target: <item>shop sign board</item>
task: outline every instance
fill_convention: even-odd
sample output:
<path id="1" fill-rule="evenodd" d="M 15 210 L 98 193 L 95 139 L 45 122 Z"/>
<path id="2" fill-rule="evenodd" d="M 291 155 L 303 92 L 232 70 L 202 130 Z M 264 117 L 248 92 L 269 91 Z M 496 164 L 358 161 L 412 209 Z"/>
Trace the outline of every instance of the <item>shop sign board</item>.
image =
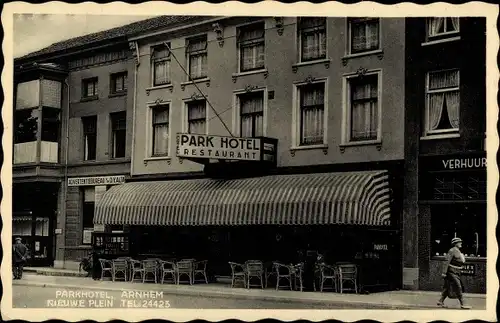
<path id="1" fill-rule="evenodd" d="M 421 157 L 421 166 L 423 170 L 428 171 L 448 171 L 471 170 L 486 170 L 487 164 L 486 152 L 480 151 L 482 152 L 467 153 L 461 154 L 449 155 L 429 156 Z"/>
<path id="2" fill-rule="evenodd" d="M 461 274 L 463 275 L 470 276 L 475 276 L 476 272 L 476 268 L 475 264 L 464 264 L 461 270 Z"/>
<path id="3" fill-rule="evenodd" d="M 239 160 L 246 161 L 275 161 L 276 151 L 276 140 L 262 137 L 256 138 L 247 138 L 209 135 L 177 133 L 177 156 L 183 158 L 194 160 L 199 159 Z"/>
<path id="4" fill-rule="evenodd" d="M 116 176 L 104 176 L 90 177 L 68 178 L 68 186 L 88 186 L 109 185 L 114 185 L 121 184 L 125 183 L 125 175 L 118 175 Z"/>

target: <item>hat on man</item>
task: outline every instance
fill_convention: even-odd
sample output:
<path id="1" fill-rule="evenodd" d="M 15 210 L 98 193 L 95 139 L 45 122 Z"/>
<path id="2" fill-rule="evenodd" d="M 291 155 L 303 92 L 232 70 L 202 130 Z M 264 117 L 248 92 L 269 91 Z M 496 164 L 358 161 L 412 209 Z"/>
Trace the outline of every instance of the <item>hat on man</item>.
<path id="1" fill-rule="evenodd" d="M 22 238 L 21 237 L 17 237 L 16 236 L 15 241 L 22 241 Z"/>
<path id="2" fill-rule="evenodd" d="M 461 239 L 457 237 L 453 238 L 451 241 L 451 245 L 453 245 L 453 246 L 458 243 L 462 242 L 462 239 Z"/>

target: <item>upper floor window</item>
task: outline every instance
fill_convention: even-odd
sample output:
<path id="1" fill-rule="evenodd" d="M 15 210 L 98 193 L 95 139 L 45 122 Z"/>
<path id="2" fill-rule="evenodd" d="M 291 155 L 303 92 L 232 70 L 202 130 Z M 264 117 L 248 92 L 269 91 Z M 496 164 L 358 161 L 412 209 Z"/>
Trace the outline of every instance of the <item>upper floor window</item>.
<path id="1" fill-rule="evenodd" d="M 87 98 L 94 97 L 98 96 L 98 78 L 91 78 L 87 79 L 82 80 L 82 98 Z"/>
<path id="2" fill-rule="evenodd" d="M 49 142 L 59 142 L 60 132 L 60 109 L 55 108 L 43 107 L 42 110 L 42 129 L 41 140 Z"/>
<path id="3" fill-rule="evenodd" d="M 112 113 L 110 116 L 111 121 L 112 139 L 112 158 L 121 158 L 125 157 L 126 145 L 126 112 L 122 112 Z"/>
<path id="4" fill-rule="evenodd" d="M 119 73 L 113 74 L 111 76 L 111 94 L 121 93 L 127 91 L 127 73 L 125 72 L 121 72 L 123 73 Z"/>
<path id="5" fill-rule="evenodd" d="M 190 78 L 194 80 L 208 77 L 207 76 L 207 39 L 206 35 L 198 37 L 187 39 L 187 54 L 189 65 L 188 64 Z"/>
<path id="6" fill-rule="evenodd" d="M 301 17 L 299 20 L 299 31 L 300 61 L 304 62 L 309 61 L 326 58 L 326 17 Z"/>
<path id="7" fill-rule="evenodd" d="M 240 72 L 242 72 L 263 69 L 265 68 L 265 29 L 264 22 L 238 28 L 239 63 Z"/>
<path id="8" fill-rule="evenodd" d="M 84 161 L 92 160 L 96 160 L 97 136 L 97 116 L 93 116 L 89 117 L 82 117 L 83 133 L 84 155 Z"/>
<path id="9" fill-rule="evenodd" d="M 151 156 L 164 156 L 168 155 L 169 145 L 169 105 L 162 105 L 158 106 L 151 107 L 152 119 L 152 143 L 151 141 L 152 147 Z"/>
<path id="10" fill-rule="evenodd" d="M 29 142 L 38 141 L 36 136 L 38 129 L 38 119 L 36 116 L 36 109 L 23 109 L 21 110 L 16 110 L 14 114 L 14 144 Z"/>
<path id="11" fill-rule="evenodd" d="M 426 97 L 426 135 L 454 132 L 458 132 L 459 128 L 460 94 L 460 82 L 459 69 L 429 72 L 427 76 Z"/>
<path id="12" fill-rule="evenodd" d="M 193 101 L 187 103 L 188 121 L 188 133 L 193 134 L 207 134 L 206 109 L 206 100 L 197 100 Z"/>
<path id="13" fill-rule="evenodd" d="M 459 18 L 457 17 L 434 17 L 427 19 L 427 36 L 430 38 L 438 37 L 442 36 L 446 37 L 448 35 L 458 33 L 460 29 Z"/>
<path id="14" fill-rule="evenodd" d="M 359 53 L 376 50 L 380 48 L 380 33 L 379 18 L 350 18 L 349 21 L 350 50 L 350 54 L 354 54 Z"/>
<path id="15" fill-rule="evenodd" d="M 297 86 L 298 102 L 298 130 L 298 145 L 302 146 L 311 145 L 320 145 L 324 144 L 325 124 L 325 88 L 326 82 L 316 82 L 318 83 L 306 84 Z"/>
<path id="16" fill-rule="evenodd" d="M 152 48 L 152 62 L 153 86 L 157 86 L 169 84 L 171 83 L 170 74 L 170 52 L 165 44 L 164 45 L 156 46 Z"/>
<path id="17" fill-rule="evenodd" d="M 238 95 L 239 106 L 240 114 L 240 135 L 243 137 L 255 137 L 264 136 L 264 91 L 254 91 L 256 92 L 247 93 Z"/>
<path id="18" fill-rule="evenodd" d="M 377 73 L 348 78 L 348 110 L 348 142 L 362 141 L 377 140 L 378 136 L 379 120 L 378 75 Z"/>

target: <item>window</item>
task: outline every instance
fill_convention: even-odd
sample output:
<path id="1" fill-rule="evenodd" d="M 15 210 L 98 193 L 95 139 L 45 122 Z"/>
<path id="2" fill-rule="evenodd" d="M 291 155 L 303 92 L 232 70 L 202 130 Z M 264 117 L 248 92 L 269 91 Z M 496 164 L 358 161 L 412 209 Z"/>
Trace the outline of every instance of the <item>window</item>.
<path id="1" fill-rule="evenodd" d="M 431 72 L 427 74 L 426 113 L 426 135 L 454 132 L 458 132 L 459 128 L 460 93 L 459 89 L 460 85 L 459 70 L 444 70 L 446 71 Z"/>
<path id="2" fill-rule="evenodd" d="M 317 83 L 298 86 L 299 108 L 299 145 L 303 146 L 306 145 L 311 145 L 324 144 L 324 124 L 325 102 L 325 82 Z"/>
<path id="3" fill-rule="evenodd" d="M 119 112 L 111 114 L 112 136 L 112 158 L 121 158 L 125 157 L 126 143 L 126 112 Z"/>
<path id="4" fill-rule="evenodd" d="M 128 91 L 127 90 L 127 73 L 125 72 L 121 73 L 112 74 L 111 77 L 111 85 L 110 89 L 112 94 L 120 93 Z"/>
<path id="5" fill-rule="evenodd" d="M 159 46 L 153 47 L 152 52 L 152 57 L 153 79 L 153 86 L 157 86 L 169 84 L 171 83 L 170 76 L 170 52 L 166 46 L 162 45 L 163 46 Z"/>
<path id="6" fill-rule="evenodd" d="M 264 136 L 264 124 L 263 120 L 264 118 L 263 114 L 264 106 L 264 91 L 257 91 L 259 92 L 254 92 L 238 95 L 239 106 L 240 116 L 240 133 L 241 137 L 255 137 Z"/>
<path id="7" fill-rule="evenodd" d="M 303 17 L 299 21 L 299 32 L 300 54 L 300 61 L 304 62 L 309 61 L 326 58 L 326 17 L 313 17 L 309 18 Z"/>
<path id="8" fill-rule="evenodd" d="M 264 39 L 265 32 L 264 23 L 260 23 L 238 28 L 238 41 L 240 60 L 240 72 L 264 69 L 265 65 L 265 37 Z"/>
<path id="9" fill-rule="evenodd" d="M 431 185 L 432 189 L 426 190 L 422 190 L 421 195 L 421 199 L 438 200 L 450 200 L 454 201 L 458 200 L 481 201 L 486 201 L 486 172 L 472 172 L 469 174 L 464 174 L 460 172 L 446 172 L 433 175 L 428 179 L 428 183 Z"/>
<path id="10" fill-rule="evenodd" d="M 93 116 L 87 117 L 82 118 L 83 130 L 84 152 L 84 160 L 87 161 L 96 159 L 97 134 L 97 116 Z"/>
<path id="11" fill-rule="evenodd" d="M 358 141 L 377 140 L 378 134 L 379 119 L 378 80 L 378 74 L 372 74 L 359 77 L 353 77 L 348 80 L 349 109 L 348 128 L 349 130 L 348 141 Z"/>
<path id="12" fill-rule="evenodd" d="M 456 236 L 461 238 L 463 242 L 461 251 L 467 256 L 474 257 L 486 257 L 486 224 L 487 217 L 486 204 L 458 204 L 433 205 L 431 207 L 431 251 L 433 256 L 442 256 L 446 255 L 451 246 L 450 245 L 451 239 Z"/>
<path id="13" fill-rule="evenodd" d="M 451 34 L 455 34 L 459 32 L 460 28 L 459 21 L 459 17 L 435 17 L 427 19 L 427 34 L 428 38 L 438 38 L 441 36 L 447 36 Z"/>
<path id="14" fill-rule="evenodd" d="M 21 110 L 16 110 L 14 114 L 14 144 L 29 142 L 37 141 L 36 135 L 38 130 L 38 123 L 37 118 L 35 114 L 36 110 L 32 109 L 25 109 Z"/>
<path id="15" fill-rule="evenodd" d="M 49 142 L 59 142 L 60 130 L 60 109 L 55 108 L 43 107 L 42 110 L 42 133 L 41 140 Z"/>
<path id="16" fill-rule="evenodd" d="M 207 78 L 207 38 L 205 34 L 205 36 L 193 38 L 187 40 L 187 55 L 189 66 L 188 66 L 190 78 L 194 80 L 197 79 Z"/>
<path id="17" fill-rule="evenodd" d="M 349 20 L 350 36 L 350 53 L 353 54 L 376 50 L 380 48 L 379 35 L 379 18 L 355 18 Z"/>
<path id="18" fill-rule="evenodd" d="M 192 101 L 187 103 L 188 120 L 188 133 L 193 134 L 207 134 L 206 109 L 206 100 L 198 100 L 196 101 Z"/>
<path id="19" fill-rule="evenodd" d="M 165 106 L 159 106 L 151 108 L 152 110 L 152 156 L 167 156 L 169 147 L 169 106 L 167 105 Z"/>
<path id="20" fill-rule="evenodd" d="M 98 96 L 98 79 L 96 78 L 91 78 L 89 79 L 84 79 L 82 82 L 82 97 L 85 98 L 89 98 Z"/>
<path id="21" fill-rule="evenodd" d="M 83 200 L 82 213 L 82 244 L 91 244 L 91 234 L 94 229 L 94 222 L 93 224 L 94 219 L 95 205 L 95 187 L 86 187 L 82 189 Z"/>

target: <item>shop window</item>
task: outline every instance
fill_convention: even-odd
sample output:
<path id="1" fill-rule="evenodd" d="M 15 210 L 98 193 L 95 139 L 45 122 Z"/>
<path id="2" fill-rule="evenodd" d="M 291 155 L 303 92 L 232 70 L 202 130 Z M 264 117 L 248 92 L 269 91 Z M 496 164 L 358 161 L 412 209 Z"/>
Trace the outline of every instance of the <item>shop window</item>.
<path id="1" fill-rule="evenodd" d="M 21 110 L 16 110 L 14 116 L 14 142 L 15 144 L 28 142 L 32 142 L 37 140 L 36 136 L 38 128 L 38 123 L 37 118 L 35 115 L 35 109 L 25 109 Z"/>
<path id="2" fill-rule="evenodd" d="M 187 60 L 189 63 L 188 68 L 190 77 L 192 80 L 206 78 L 207 76 L 207 35 L 197 37 L 188 39 L 186 47 L 187 51 Z"/>
<path id="3" fill-rule="evenodd" d="M 451 239 L 456 236 L 462 238 L 463 242 L 461 251 L 468 257 L 486 257 L 486 229 L 487 217 L 486 204 L 481 204 L 455 204 L 431 205 L 431 252 L 432 256 L 442 256 L 446 255 L 451 246 L 450 245 Z"/>
<path id="4" fill-rule="evenodd" d="M 477 172 L 472 174 L 452 173 L 445 173 L 434 176 L 433 180 L 432 199 L 437 200 L 465 200 L 486 201 L 486 172 Z M 424 195 L 426 199 L 428 197 Z"/>
<path id="5" fill-rule="evenodd" d="M 350 42 L 349 46 L 349 50 L 350 54 L 356 54 L 371 51 L 378 50 L 380 47 L 380 23 L 378 18 L 350 18 L 348 23 L 349 27 Z"/>
<path id="6" fill-rule="evenodd" d="M 326 17 L 301 17 L 299 20 L 299 33 L 300 61 L 304 62 L 327 58 L 326 57 L 326 47 L 327 42 L 326 29 Z"/>
<path id="7" fill-rule="evenodd" d="M 127 74 L 126 72 L 122 72 L 120 73 L 112 74 L 111 77 L 111 87 L 110 89 L 112 94 L 122 93 L 127 91 Z"/>
<path id="8" fill-rule="evenodd" d="M 82 80 L 82 98 L 90 98 L 97 97 L 98 95 L 98 78 L 88 78 L 90 79 L 86 79 Z"/>
<path id="9" fill-rule="evenodd" d="M 238 28 L 239 63 L 239 68 L 241 72 L 263 69 L 265 68 L 265 29 L 264 22 Z"/>
<path id="10" fill-rule="evenodd" d="M 438 38 L 443 38 L 450 37 L 450 35 L 454 35 L 460 32 L 460 21 L 459 17 L 434 17 L 427 19 L 427 32 L 428 40 L 432 40 Z"/>
<path id="11" fill-rule="evenodd" d="M 38 236 L 49 236 L 49 218 L 47 218 L 37 217 L 35 223 L 35 235 Z"/>
<path id="12" fill-rule="evenodd" d="M 60 130 L 60 109 L 55 108 L 43 107 L 42 110 L 42 129 L 41 140 L 49 142 L 59 142 Z"/>
<path id="13" fill-rule="evenodd" d="M 171 83 L 170 76 L 170 68 L 171 64 L 170 53 L 167 46 L 163 45 L 159 45 L 152 48 L 152 53 L 151 57 L 152 63 L 152 79 L 153 86 L 167 85 Z"/>
<path id="14" fill-rule="evenodd" d="M 12 221 L 12 235 L 15 236 L 31 236 L 32 234 L 32 217 L 30 216 L 13 216 Z"/>
<path id="15" fill-rule="evenodd" d="M 460 80 L 459 69 L 429 72 L 427 76 L 426 97 L 426 119 L 425 125 L 426 135 L 444 134 L 452 132 L 458 133 L 459 129 L 460 99 Z"/>
<path id="16" fill-rule="evenodd" d="M 187 102 L 188 123 L 188 133 L 193 134 L 206 134 L 207 132 L 206 104 L 206 100 L 199 100 L 195 101 Z"/>
<path id="17" fill-rule="evenodd" d="M 324 81 L 310 84 L 300 85 L 296 87 L 298 102 L 297 117 L 298 121 L 296 125 L 297 136 L 296 145 L 300 146 L 317 145 L 321 145 L 325 144 L 325 108 L 326 104 L 325 93 L 326 84 Z"/>
<path id="18" fill-rule="evenodd" d="M 167 156 L 169 147 L 169 105 L 164 105 L 160 106 L 151 107 L 152 119 L 152 156 Z"/>
<path id="19" fill-rule="evenodd" d="M 86 117 L 82 118 L 83 130 L 84 152 L 84 161 L 96 160 L 97 136 L 97 116 L 92 116 L 90 117 Z"/>
<path id="20" fill-rule="evenodd" d="M 112 158 L 121 158 L 125 157 L 126 143 L 126 112 L 117 112 L 119 113 L 114 113 L 110 115 L 112 130 Z"/>
<path id="21" fill-rule="evenodd" d="M 264 136 L 264 91 L 258 91 L 250 93 L 242 94 L 238 95 L 239 108 L 240 114 L 240 135 L 243 137 L 255 137 Z"/>
<path id="22" fill-rule="evenodd" d="M 83 196 L 82 217 L 82 244 L 91 244 L 91 235 L 94 229 L 94 225 L 93 220 L 94 222 L 95 202 L 95 187 L 86 187 L 82 189 Z"/>

